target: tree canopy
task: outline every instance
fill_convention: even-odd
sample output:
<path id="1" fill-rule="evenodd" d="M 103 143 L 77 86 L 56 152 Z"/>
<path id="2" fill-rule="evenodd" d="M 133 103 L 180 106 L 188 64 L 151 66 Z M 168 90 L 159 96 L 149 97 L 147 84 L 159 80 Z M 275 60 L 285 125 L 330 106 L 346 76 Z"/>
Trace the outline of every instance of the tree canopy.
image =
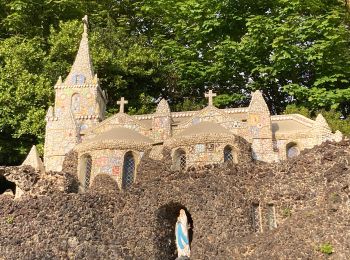
<path id="1" fill-rule="evenodd" d="M 332 127 L 339 128 L 349 134 L 348 119 L 339 123 L 339 118 L 346 119 L 350 113 L 350 45 L 349 14 L 345 1 L 335 0 L 123 0 L 2 0 L 0 7 L 0 164 L 19 164 L 32 144 L 38 144 L 41 149 L 44 140 L 45 112 L 54 99 L 53 86 L 60 75 L 66 77 L 74 59 L 82 32 L 81 19 L 85 14 L 89 15 L 91 49 L 95 68 L 101 80 L 101 85 L 109 94 L 108 113 L 114 113 L 117 108 L 116 101 L 123 95 L 129 100 L 128 113 L 146 113 L 154 110 L 156 100 L 163 97 L 168 99 L 173 110 L 198 109 L 204 105 L 204 92 L 208 89 L 214 89 L 218 94 L 214 104 L 219 107 L 229 107 L 244 106 L 248 104 L 251 90 L 261 89 L 273 114 L 286 111 L 305 112 L 312 117 L 321 110 L 330 118 Z"/>

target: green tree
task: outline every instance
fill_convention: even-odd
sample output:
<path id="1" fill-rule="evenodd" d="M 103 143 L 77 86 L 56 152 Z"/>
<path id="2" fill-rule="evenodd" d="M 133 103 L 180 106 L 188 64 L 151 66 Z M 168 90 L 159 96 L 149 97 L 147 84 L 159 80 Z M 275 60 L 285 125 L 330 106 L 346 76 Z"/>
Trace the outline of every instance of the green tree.
<path id="1" fill-rule="evenodd" d="M 41 48 L 41 42 L 37 39 L 27 40 L 20 37 L 12 37 L 0 42 L 0 118 L 1 145 L 0 148 L 0 160 L 2 164 L 11 164 L 16 163 L 22 159 L 32 144 L 38 143 L 42 144 L 44 137 L 44 128 L 45 124 L 44 119 L 46 113 L 46 109 L 53 97 L 51 82 L 41 74 L 44 66 L 45 53 Z"/>
<path id="2" fill-rule="evenodd" d="M 167 98 L 173 111 L 200 109 L 207 102 L 203 94 L 211 88 L 218 93 L 214 104 L 221 108 L 248 105 L 251 90 L 262 89 L 272 113 L 282 113 L 291 104 L 298 108 L 304 107 L 312 116 L 320 110 L 331 111 L 338 118 L 350 115 L 350 90 L 348 81 L 350 72 L 350 51 L 348 47 L 350 42 L 349 13 L 342 0 L 184 0 L 179 1 L 159 0 L 128 0 L 124 1 L 106 0 L 30 0 L 2 0 L 0 6 L 0 164 L 18 164 L 33 143 L 43 143 L 45 110 L 53 101 L 53 87 L 59 76 L 66 77 L 75 56 L 82 31 L 80 19 L 88 13 L 90 22 L 90 40 L 95 69 L 101 80 L 102 87 L 109 93 L 108 113 L 114 113 L 117 108 L 116 102 L 122 95 L 129 99 L 129 113 L 144 113 L 154 111 L 154 102 L 161 97 Z M 345 126 L 334 124 L 338 128 L 347 130 Z"/>

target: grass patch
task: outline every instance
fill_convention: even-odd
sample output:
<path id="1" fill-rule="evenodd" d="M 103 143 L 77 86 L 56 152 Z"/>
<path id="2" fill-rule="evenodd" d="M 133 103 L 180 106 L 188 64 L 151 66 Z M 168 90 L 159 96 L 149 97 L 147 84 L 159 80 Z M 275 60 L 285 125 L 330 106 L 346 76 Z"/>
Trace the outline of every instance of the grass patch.
<path id="1" fill-rule="evenodd" d="M 331 255 L 334 251 L 333 246 L 329 243 L 324 243 L 326 244 L 321 244 L 319 248 L 320 252 L 325 253 L 323 254 Z"/>

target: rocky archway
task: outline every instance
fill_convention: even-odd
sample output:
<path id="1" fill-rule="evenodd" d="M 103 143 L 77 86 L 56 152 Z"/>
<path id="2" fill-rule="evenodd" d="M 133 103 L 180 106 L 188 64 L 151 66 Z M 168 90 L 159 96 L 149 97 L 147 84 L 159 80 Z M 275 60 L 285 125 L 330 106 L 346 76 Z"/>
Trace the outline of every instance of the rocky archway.
<path id="1" fill-rule="evenodd" d="M 194 227 L 193 222 L 191 215 L 185 206 L 179 203 L 171 202 L 159 208 L 156 213 L 157 223 L 157 229 L 155 232 L 156 237 L 157 259 L 161 260 L 168 259 L 176 259 L 177 255 L 176 253 L 175 234 L 175 226 L 177 219 L 179 215 L 180 209 L 184 209 L 186 213 L 190 227 L 189 232 L 189 241 L 191 246 L 193 235 L 193 231 Z"/>
<path id="2" fill-rule="evenodd" d="M 7 180 L 6 177 L 0 174 L 0 195 L 4 193 L 9 190 L 11 190 L 14 196 L 16 193 L 16 184 L 13 182 Z"/>

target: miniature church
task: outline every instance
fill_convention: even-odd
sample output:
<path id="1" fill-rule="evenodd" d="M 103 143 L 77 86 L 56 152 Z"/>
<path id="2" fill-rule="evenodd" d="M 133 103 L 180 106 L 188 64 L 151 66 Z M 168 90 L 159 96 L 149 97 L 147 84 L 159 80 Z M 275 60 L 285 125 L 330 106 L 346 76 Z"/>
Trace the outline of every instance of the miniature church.
<path id="1" fill-rule="evenodd" d="M 251 94 L 251 99 L 249 107 L 218 109 L 213 104 L 213 98 L 217 95 L 210 90 L 205 95 L 208 100 L 208 105 L 200 111 L 171 112 L 168 102 L 164 99 L 160 101 L 154 114 L 128 115 L 123 111 L 128 102 L 123 98 L 118 102 L 120 108 L 118 113 L 106 119 L 105 115 L 107 99 L 106 93 L 100 87 L 98 76 L 94 72 L 89 49 L 87 16 L 83 20 L 84 30 L 77 55 L 69 74 L 64 80 L 60 77 L 54 87 L 55 91 L 55 100 L 54 107 L 49 108 L 46 117 L 46 129 L 44 155 L 45 171 L 61 171 L 65 155 L 74 149 L 78 155 L 78 176 L 83 190 L 88 188 L 93 178 L 99 174 L 107 174 L 114 178 L 121 189 L 129 188 L 137 178 L 137 170 L 142 157 L 146 151 L 150 151 L 150 155 L 157 159 L 162 159 L 162 151 L 164 147 L 170 148 L 174 170 L 186 171 L 187 167 L 228 162 L 239 163 L 241 152 L 237 143 L 238 138 L 243 138 L 250 146 L 252 159 L 267 162 L 276 162 L 298 155 L 301 150 L 315 146 L 327 140 L 338 141 L 342 140 L 342 134 L 338 131 L 333 134 L 325 119 L 319 114 L 315 121 L 298 114 L 280 115 L 271 115 L 269 110 L 260 91 L 256 91 Z"/>

